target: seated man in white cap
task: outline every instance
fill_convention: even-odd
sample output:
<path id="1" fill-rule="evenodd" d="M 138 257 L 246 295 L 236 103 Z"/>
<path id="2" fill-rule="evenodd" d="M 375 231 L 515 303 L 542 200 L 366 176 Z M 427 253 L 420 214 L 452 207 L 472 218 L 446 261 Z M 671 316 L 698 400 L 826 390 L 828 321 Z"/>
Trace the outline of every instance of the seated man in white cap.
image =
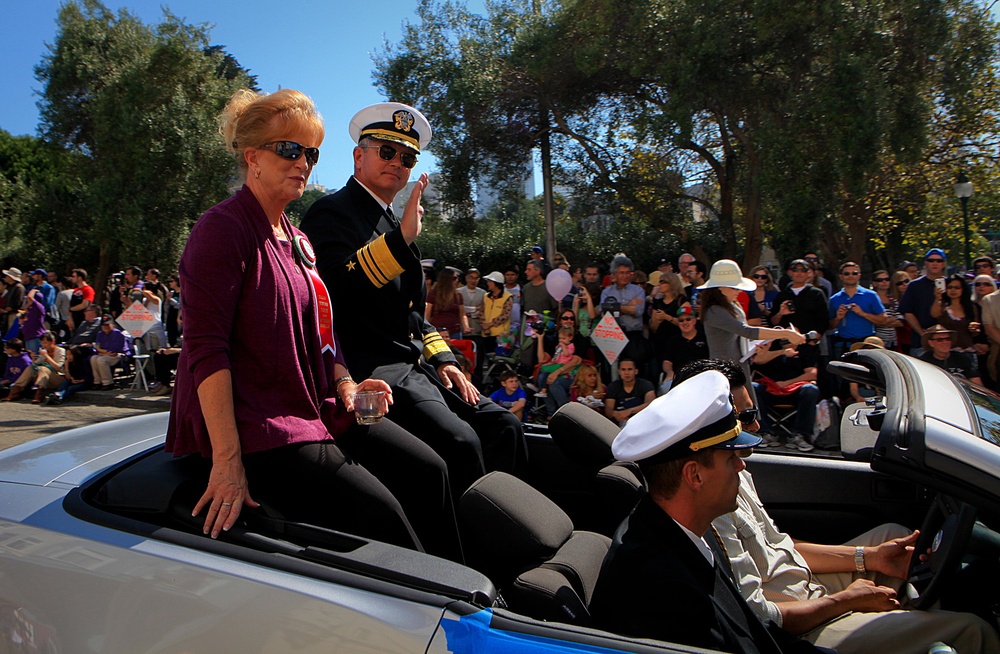
<path id="1" fill-rule="evenodd" d="M 740 472 L 736 510 L 716 518 L 711 524 L 730 560 L 743 597 L 759 618 L 811 643 L 842 652 L 893 652 L 926 651 L 937 640 L 953 645 L 959 652 L 1000 651 L 996 633 L 985 621 L 971 614 L 942 611 L 902 611 L 896 598 L 901 576 L 905 576 L 916 535 L 900 525 L 885 524 L 843 545 L 830 546 L 796 541 L 779 531 L 757 495 L 751 473 L 745 469 Z M 678 372 L 668 398 L 709 371 L 718 371 L 727 377 L 743 427 L 749 430 L 757 429 L 743 371 L 731 361 L 706 359 L 687 365 Z M 861 575 L 862 569 L 874 573 L 879 585 Z"/>
<path id="2" fill-rule="evenodd" d="M 739 453 L 760 443 L 760 438 L 742 431 L 731 398 L 729 380 L 720 372 L 710 371 L 699 374 L 654 402 L 630 421 L 615 439 L 612 449 L 617 460 L 638 462 L 650 490 L 619 529 L 599 577 L 590 608 L 596 625 L 622 634 L 732 652 L 816 651 L 813 646 L 774 629 L 773 635 L 749 608 L 731 579 L 727 557 L 713 537 L 704 538 L 716 516 L 735 510 L 740 471 L 746 467 Z"/>
<path id="3" fill-rule="evenodd" d="M 414 185 L 401 217 L 393 212 L 392 201 L 406 185 L 420 152 L 430 142 L 431 126 L 421 112 L 404 104 L 388 102 L 369 106 L 354 116 L 348 129 L 357 146 L 353 150 L 354 173 L 344 188 L 313 203 L 300 224 L 316 251 L 319 271 L 330 292 L 334 325 L 350 369 L 355 376 L 380 378 L 392 386 L 394 403 L 389 417 L 432 447 L 447 462 L 454 491 L 457 496 L 488 469 L 510 472 L 524 456 L 522 424 L 510 413 L 483 397 L 464 375 L 446 342 L 424 318 L 426 291 L 420 253 L 415 242 L 422 228 L 421 194 L 429 184 L 425 172 Z"/>

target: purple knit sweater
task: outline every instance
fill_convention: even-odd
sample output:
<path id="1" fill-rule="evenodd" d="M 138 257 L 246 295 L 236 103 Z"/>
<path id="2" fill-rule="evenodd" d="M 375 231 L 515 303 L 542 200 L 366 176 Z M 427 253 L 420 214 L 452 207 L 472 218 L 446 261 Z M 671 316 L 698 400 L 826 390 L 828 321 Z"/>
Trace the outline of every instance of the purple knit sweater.
<path id="1" fill-rule="evenodd" d="M 225 368 L 231 370 L 236 422 L 243 454 L 261 451 L 292 443 L 324 441 L 344 432 L 354 418 L 338 406 L 333 380 L 333 363 L 344 363 L 338 344 L 336 356 L 321 353 L 314 291 L 302 263 L 293 255 L 291 243 L 277 241 L 263 210 L 246 185 L 232 197 L 207 211 L 193 228 L 181 260 L 179 270 L 185 339 L 179 362 L 165 450 L 178 456 L 196 452 L 210 458 L 211 446 L 196 388 L 210 375 Z M 301 233 L 282 217 L 283 229 L 294 238 Z"/>

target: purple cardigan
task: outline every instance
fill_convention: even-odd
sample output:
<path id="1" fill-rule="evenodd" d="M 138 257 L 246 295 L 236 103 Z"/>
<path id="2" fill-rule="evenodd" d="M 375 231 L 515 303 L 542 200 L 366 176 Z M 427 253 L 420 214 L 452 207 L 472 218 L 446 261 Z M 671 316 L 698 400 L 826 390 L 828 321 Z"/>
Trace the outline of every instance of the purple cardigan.
<path id="1" fill-rule="evenodd" d="M 246 185 L 233 196 L 207 211 L 193 227 L 180 263 L 179 271 L 185 338 L 178 365 L 165 450 L 179 456 L 197 452 L 210 458 L 212 449 L 196 389 L 209 376 L 223 369 L 231 370 L 235 416 L 243 454 L 262 451 L 297 442 L 319 442 L 343 433 L 354 419 L 338 406 L 333 379 L 333 364 L 344 360 L 338 344 L 336 356 L 321 353 L 315 292 L 301 262 L 282 249 L 291 247 L 276 240 L 263 209 Z M 283 229 L 293 238 L 302 233 L 282 217 Z"/>

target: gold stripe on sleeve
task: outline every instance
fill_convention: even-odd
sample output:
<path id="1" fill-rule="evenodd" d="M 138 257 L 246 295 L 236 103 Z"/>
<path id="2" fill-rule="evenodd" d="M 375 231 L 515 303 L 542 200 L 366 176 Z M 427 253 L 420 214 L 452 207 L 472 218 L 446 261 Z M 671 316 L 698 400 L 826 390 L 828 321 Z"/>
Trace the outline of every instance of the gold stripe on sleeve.
<path id="1" fill-rule="evenodd" d="M 428 360 L 439 354 L 450 352 L 450 348 L 441 336 L 436 332 L 426 334 L 423 338 L 424 348 L 423 355 Z"/>
<path id="2" fill-rule="evenodd" d="M 404 269 L 395 259 L 386 241 L 385 235 L 383 235 L 368 245 L 369 251 L 377 268 L 385 278 L 387 282 L 403 273 Z"/>

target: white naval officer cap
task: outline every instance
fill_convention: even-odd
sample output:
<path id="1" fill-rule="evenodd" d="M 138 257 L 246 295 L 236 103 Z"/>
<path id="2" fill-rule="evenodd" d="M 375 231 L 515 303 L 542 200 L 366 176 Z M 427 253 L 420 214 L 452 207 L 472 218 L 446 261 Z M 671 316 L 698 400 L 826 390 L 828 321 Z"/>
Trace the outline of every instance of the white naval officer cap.
<path id="1" fill-rule="evenodd" d="M 719 371 L 707 371 L 696 375 L 652 402 L 649 406 L 631 418 L 612 443 L 612 452 L 617 460 L 635 462 L 648 460 L 667 461 L 681 458 L 705 448 L 728 449 L 740 449 L 751 448 L 761 443 L 763 439 L 743 431 L 732 403 L 729 380 Z"/>
<path id="2" fill-rule="evenodd" d="M 385 102 L 368 106 L 358 112 L 350 121 L 349 132 L 352 139 L 357 143 L 364 137 L 398 143 L 411 148 L 418 153 L 429 144 L 432 132 L 429 122 L 423 114 L 411 106 L 395 102 Z"/>

